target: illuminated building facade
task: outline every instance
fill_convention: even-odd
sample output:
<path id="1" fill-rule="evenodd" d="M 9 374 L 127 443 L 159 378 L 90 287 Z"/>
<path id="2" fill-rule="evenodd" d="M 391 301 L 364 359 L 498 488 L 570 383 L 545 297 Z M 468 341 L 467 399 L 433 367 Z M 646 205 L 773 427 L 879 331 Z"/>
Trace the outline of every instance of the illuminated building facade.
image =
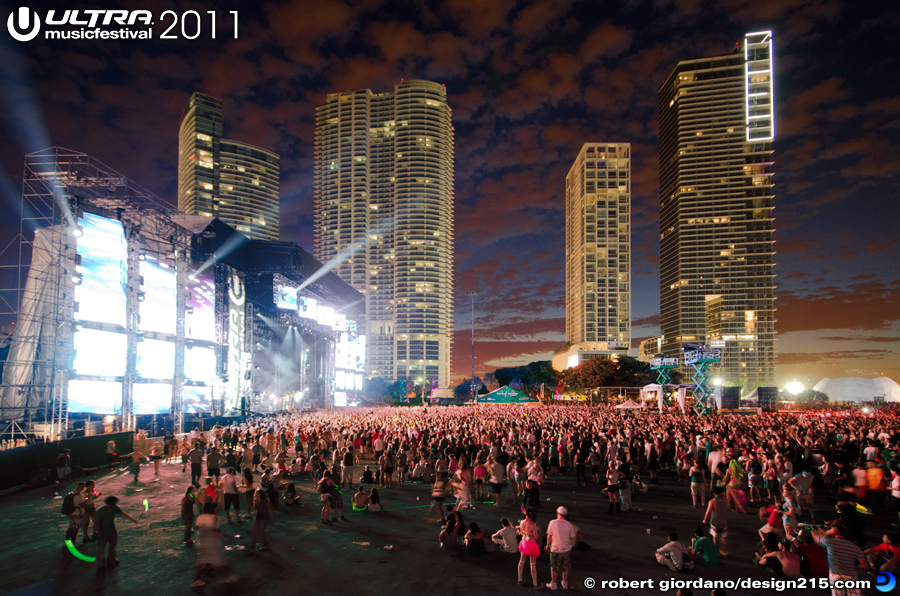
<path id="1" fill-rule="evenodd" d="M 218 217 L 249 238 L 259 240 L 278 240 L 280 233 L 279 195 L 280 191 L 280 159 L 278 155 L 265 149 L 248 144 L 223 138 L 223 112 L 221 100 L 201 93 L 194 93 L 182 118 L 179 135 L 179 166 L 178 209 L 188 214 Z"/>
<path id="2" fill-rule="evenodd" d="M 722 363 L 713 372 L 727 383 L 749 387 L 774 383 L 775 340 L 774 321 L 773 162 L 772 142 L 775 137 L 772 32 L 748 33 L 732 54 L 678 62 L 659 92 L 660 135 L 660 242 L 662 351 L 668 357 L 681 357 L 683 343 L 703 342 L 722 350 Z"/>
<path id="3" fill-rule="evenodd" d="M 631 340 L 631 263 L 630 254 L 631 148 L 629 143 L 588 143 L 582 147 L 566 178 L 565 200 L 566 204 L 566 342 L 577 346 L 581 355 L 628 354 Z"/>
<path id="4" fill-rule="evenodd" d="M 327 265 L 335 264 L 334 272 L 366 296 L 367 376 L 423 381 L 442 387 L 449 387 L 453 324 L 453 191 L 454 143 L 451 116 L 444 85 L 414 80 L 400 82 L 391 92 L 375 93 L 366 89 L 329 94 L 316 111 L 315 155 L 315 257 Z"/>

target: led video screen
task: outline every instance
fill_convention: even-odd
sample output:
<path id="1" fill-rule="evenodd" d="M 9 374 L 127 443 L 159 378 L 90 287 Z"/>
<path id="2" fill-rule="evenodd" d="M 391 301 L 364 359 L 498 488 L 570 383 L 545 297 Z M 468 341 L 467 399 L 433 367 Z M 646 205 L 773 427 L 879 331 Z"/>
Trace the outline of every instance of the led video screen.
<path id="1" fill-rule="evenodd" d="M 209 385 L 214 384 L 216 373 L 216 354 L 213 348 L 193 347 L 185 350 L 185 375 L 186 379 L 197 382 L 202 382 Z"/>
<path id="2" fill-rule="evenodd" d="M 70 380 L 68 386 L 68 412 L 73 413 L 88 413 L 108 415 L 121 414 L 122 398 L 122 383 L 114 382 L 83 380 Z"/>
<path id="3" fill-rule="evenodd" d="M 80 258 L 80 263 L 76 268 L 79 278 L 75 287 L 74 299 L 78 306 L 74 316 L 77 320 L 110 323 L 124 326 L 126 321 L 126 306 L 125 289 L 127 281 L 126 263 L 127 259 L 127 248 L 123 228 L 120 222 L 85 212 L 77 221 L 82 230 L 82 236 L 78 238 L 76 251 Z"/>
<path id="4" fill-rule="evenodd" d="M 174 378 L 175 346 L 174 342 L 150 339 L 144 339 L 137 344 L 137 374 L 143 378 L 152 379 L 170 379 Z"/>
<path id="5" fill-rule="evenodd" d="M 188 277 L 188 295 L 186 303 L 185 332 L 187 338 L 209 341 L 215 341 L 215 283 L 212 269 L 208 269 Z"/>
<path id="6" fill-rule="evenodd" d="M 138 383 L 133 386 L 133 413 L 137 415 L 169 414 L 171 409 L 172 395 L 172 385 L 165 383 Z"/>
<path id="7" fill-rule="evenodd" d="M 141 290 L 143 298 L 139 306 L 140 322 L 138 327 L 142 330 L 173 334 L 175 333 L 176 311 L 176 295 L 175 272 L 173 266 L 148 256 L 145 261 L 140 262 L 140 274 L 143 279 Z"/>
<path id="8" fill-rule="evenodd" d="M 293 310 L 298 310 L 298 288 L 289 286 L 282 284 L 276 284 L 275 289 L 275 303 L 278 308 L 281 308 Z"/>
<path id="9" fill-rule="evenodd" d="M 333 327 L 335 320 L 335 310 L 331 307 L 319 305 L 316 320 L 318 324 L 329 327 Z"/>
<path id="10" fill-rule="evenodd" d="M 182 392 L 183 413 L 207 413 L 211 411 L 211 387 L 184 386 Z"/>
<path id="11" fill-rule="evenodd" d="M 315 299 L 307 297 L 298 297 L 298 313 L 300 317 L 317 320 L 318 303 Z"/>
<path id="12" fill-rule="evenodd" d="M 111 377 L 124 376 L 126 369 L 127 335 L 120 333 L 83 328 L 74 332 L 73 343 L 75 354 L 73 369 L 77 374 L 85 376 L 96 376 Z"/>
<path id="13" fill-rule="evenodd" d="M 335 407 L 345 407 L 348 405 L 347 400 L 347 394 L 343 392 L 335 392 L 334 403 Z"/>

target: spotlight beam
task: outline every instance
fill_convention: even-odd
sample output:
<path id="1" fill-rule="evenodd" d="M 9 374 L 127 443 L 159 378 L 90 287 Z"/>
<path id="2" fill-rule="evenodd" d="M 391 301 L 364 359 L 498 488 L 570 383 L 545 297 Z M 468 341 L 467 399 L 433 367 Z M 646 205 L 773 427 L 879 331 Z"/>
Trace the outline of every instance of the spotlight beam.
<path id="1" fill-rule="evenodd" d="M 342 263 L 353 256 L 358 252 L 376 241 L 372 238 L 383 234 L 392 227 L 386 221 L 385 224 L 372 230 L 365 236 L 359 238 L 339 253 L 309 277 L 299 286 L 298 291 L 302 290 L 336 268 Z"/>

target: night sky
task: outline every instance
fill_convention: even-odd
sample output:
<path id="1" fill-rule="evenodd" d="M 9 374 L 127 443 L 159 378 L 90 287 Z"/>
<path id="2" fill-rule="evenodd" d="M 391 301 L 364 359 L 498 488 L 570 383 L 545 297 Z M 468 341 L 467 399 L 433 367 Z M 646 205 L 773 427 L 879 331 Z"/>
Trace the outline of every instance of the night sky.
<path id="1" fill-rule="evenodd" d="M 490 0 L 352 2 L 325 0 L 279 3 L 147 2 L 127 3 L 154 13 L 154 40 L 106 41 L 79 40 L 15 42 L 5 31 L 1 34 L 0 239 L 17 232 L 23 155 L 54 145 L 85 152 L 174 204 L 177 186 L 177 134 L 181 114 L 195 89 L 224 99 L 226 137 L 263 146 L 282 155 L 282 237 L 312 250 L 314 110 L 330 92 L 360 88 L 388 91 L 403 78 L 432 80 L 446 85 L 456 133 L 456 329 L 452 379 L 456 385 L 470 371 L 470 291 L 475 289 L 476 374 L 547 358 L 564 342 L 564 186 L 566 173 L 584 142 L 631 142 L 633 153 L 633 335 L 636 340 L 659 333 L 658 146 L 657 90 L 677 60 L 728 53 L 747 31 L 774 31 L 776 118 L 775 164 L 778 384 L 796 379 L 810 386 L 823 377 L 886 375 L 900 381 L 900 8 L 893 2 L 810 0 L 662 0 L 505 2 Z M 160 40 L 164 10 L 199 12 L 204 27 L 198 39 Z M 126 5 L 74 3 L 68 8 L 115 9 Z M 217 11 L 217 38 L 211 39 L 208 10 Z M 237 40 L 230 10 L 240 10 Z M 55 5 L 27 5 L 43 14 Z M 0 11 L 4 24 L 14 5 Z"/>

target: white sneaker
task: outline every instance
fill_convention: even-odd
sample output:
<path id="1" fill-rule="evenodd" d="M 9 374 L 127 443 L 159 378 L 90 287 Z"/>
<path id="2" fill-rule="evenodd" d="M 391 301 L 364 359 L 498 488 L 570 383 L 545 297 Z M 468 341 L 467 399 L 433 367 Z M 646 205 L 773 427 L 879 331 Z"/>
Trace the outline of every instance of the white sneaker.
<path id="1" fill-rule="evenodd" d="M 554 591 L 558 589 L 558 587 L 556 583 L 549 583 L 545 586 L 549 589 Z"/>
<path id="2" fill-rule="evenodd" d="M 567 582 L 562 582 L 561 585 L 562 589 L 567 590 L 569 589 Z"/>

